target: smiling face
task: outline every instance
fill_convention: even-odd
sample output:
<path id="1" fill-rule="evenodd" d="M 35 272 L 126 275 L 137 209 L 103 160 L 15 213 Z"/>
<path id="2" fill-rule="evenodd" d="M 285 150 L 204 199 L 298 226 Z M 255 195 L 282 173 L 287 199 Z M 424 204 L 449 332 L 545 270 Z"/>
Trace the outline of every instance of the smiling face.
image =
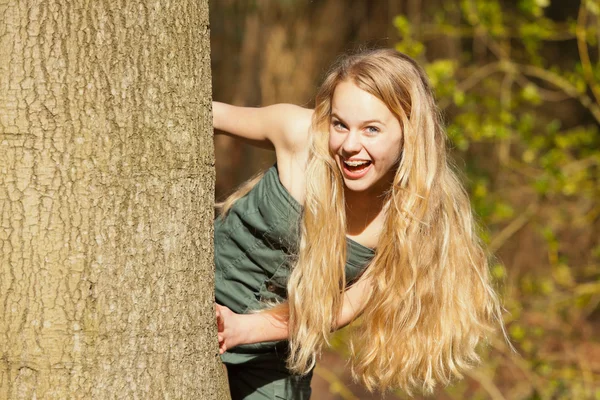
<path id="1" fill-rule="evenodd" d="M 380 195 L 387 190 L 392 182 L 401 153 L 403 137 L 399 121 L 383 102 L 371 94 L 359 88 L 352 81 L 343 81 L 336 86 L 332 100 L 332 111 L 330 125 L 329 147 L 342 174 L 346 188 L 355 192 L 371 192 L 375 195 Z"/>

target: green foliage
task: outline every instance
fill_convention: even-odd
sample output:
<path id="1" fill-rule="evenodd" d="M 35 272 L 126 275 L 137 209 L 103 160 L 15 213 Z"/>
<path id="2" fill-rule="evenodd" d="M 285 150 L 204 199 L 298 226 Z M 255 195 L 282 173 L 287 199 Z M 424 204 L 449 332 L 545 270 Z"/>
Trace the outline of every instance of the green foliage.
<path id="1" fill-rule="evenodd" d="M 568 15 L 565 23 L 547 18 L 548 7 L 567 6 L 558 0 L 520 0 L 515 4 L 497 0 L 462 0 L 458 3 L 448 2 L 429 13 L 431 23 L 413 26 L 407 16 L 398 16 L 393 20 L 401 39 L 395 48 L 418 59 L 424 66 L 435 89 L 438 102 L 446 117 L 448 135 L 457 156 L 465 161 L 474 211 L 490 230 L 482 236 L 501 260 L 505 256 L 509 262 L 492 264 L 491 273 L 495 279 L 505 282 L 506 321 L 508 334 L 521 356 L 509 352 L 505 344 L 496 343 L 488 358 L 490 377 L 507 399 L 600 399 L 599 370 L 590 370 L 584 355 L 570 356 L 579 345 L 599 349 L 598 338 L 582 340 L 600 303 L 600 244 L 592 232 L 597 229 L 600 216 L 600 63 L 596 60 L 600 27 L 600 1 L 582 1 L 578 14 Z M 426 50 L 430 40 L 445 40 L 455 52 L 432 60 Z M 446 391 L 451 398 L 464 398 L 468 386 L 463 382 Z M 500 381 L 506 370 L 513 370 L 513 382 Z M 517 250 L 523 262 L 511 257 Z"/>
<path id="2" fill-rule="evenodd" d="M 413 57 L 417 57 L 423 53 L 424 47 L 422 43 L 416 40 L 412 39 L 413 36 L 412 27 L 410 23 L 406 17 L 402 16 L 398 16 L 394 18 L 393 23 L 395 27 L 398 31 L 401 36 L 405 38 L 402 42 L 398 43 L 396 47 L 398 51 L 400 51 Z"/>

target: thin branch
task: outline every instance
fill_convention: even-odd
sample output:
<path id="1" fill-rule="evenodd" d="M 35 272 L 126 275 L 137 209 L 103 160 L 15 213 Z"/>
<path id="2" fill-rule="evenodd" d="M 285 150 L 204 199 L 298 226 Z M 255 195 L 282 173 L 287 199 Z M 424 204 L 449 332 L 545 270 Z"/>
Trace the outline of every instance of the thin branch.
<path id="1" fill-rule="evenodd" d="M 531 65 L 522 65 L 514 64 L 523 74 L 535 77 L 548 82 L 561 89 L 571 97 L 577 99 L 586 108 L 590 111 L 598 123 L 600 123 L 600 107 L 588 96 L 579 92 L 571 83 L 564 78 L 548 70 Z"/>
<path id="2" fill-rule="evenodd" d="M 597 103 L 600 102 L 600 89 L 596 83 L 595 80 L 588 51 L 586 27 L 587 21 L 587 9 L 585 1 L 581 1 L 579 11 L 576 31 L 578 48 L 579 53 L 583 68 L 584 76 L 590 87 Z"/>
<path id="3" fill-rule="evenodd" d="M 551 90 L 543 88 L 538 85 L 534 83 L 524 75 L 518 74 L 515 80 L 523 87 L 524 87 L 530 84 L 535 85 L 540 96 L 544 101 L 549 102 L 559 102 L 571 98 L 571 96 L 567 94 L 562 90 Z"/>
<path id="4" fill-rule="evenodd" d="M 466 371 L 465 374 L 480 384 L 480 385 L 489 395 L 491 400 L 506 400 L 499 389 L 495 384 L 492 379 L 491 379 L 484 374 L 476 370 Z"/>
<path id="5" fill-rule="evenodd" d="M 456 85 L 456 89 L 463 92 L 467 92 L 481 81 L 495 73 L 503 71 L 501 62 L 493 62 L 476 69 L 475 72 L 471 73 L 469 77 L 460 82 Z M 451 101 L 446 99 L 442 99 L 438 105 L 440 109 L 444 109 L 450 105 Z"/>
<path id="6" fill-rule="evenodd" d="M 345 400 L 359 400 L 347 386 L 331 371 L 319 365 L 315 366 L 315 374 L 319 376 L 329 383 L 330 392 L 333 394 L 337 394 Z"/>
<path id="7" fill-rule="evenodd" d="M 476 85 L 481 81 L 487 77 L 497 72 L 500 72 L 504 70 L 501 62 L 493 62 L 479 68 L 466 79 L 457 85 L 457 89 L 465 92 L 469 90 Z"/>
<path id="8" fill-rule="evenodd" d="M 591 314 L 595 311 L 600 303 L 600 295 L 592 295 L 587 303 L 587 304 L 582 310 L 582 316 L 585 318 L 589 318 Z"/>
<path id="9" fill-rule="evenodd" d="M 499 62 L 488 64 L 464 82 L 458 88 L 466 91 L 486 77 L 499 70 L 504 70 L 508 72 L 516 68 L 522 75 L 535 77 L 545 81 L 559 88 L 569 97 L 576 99 L 586 108 L 590 111 L 598 123 L 600 123 L 600 88 L 595 84 L 588 51 L 586 39 L 587 32 L 585 27 L 586 9 L 583 1 L 580 8 L 576 34 L 580 54 L 586 78 L 594 94 L 594 99 L 580 92 L 568 81 L 562 77 L 550 71 L 531 65 L 520 65 L 512 61 L 504 50 L 493 39 L 483 25 L 479 23 L 475 6 L 472 1 L 468 3 L 471 9 L 469 22 L 472 26 L 472 33 L 473 39 L 480 39 L 497 58 Z M 557 101 L 564 100 L 564 97 L 558 97 L 557 93 L 538 87 L 538 91 L 546 100 Z M 446 108 L 450 103 L 446 102 L 440 104 L 440 108 Z M 517 81 L 522 82 L 522 78 L 516 77 Z"/>
<path id="10" fill-rule="evenodd" d="M 596 220 L 596 219 L 600 217 L 600 205 L 596 206 L 596 207 L 589 211 L 585 218 L 587 221 L 592 222 Z"/>
<path id="11" fill-rule="evenodd" d="M 474 29 L 470 27 L 460 27 L 445 25 L 442 27 L 436 24 L 425 24 L 422 29 L 423 40 L 428 40 L 440 37 L 467 38 L 473 38 L 475 35 Z M 557 27 L 555 31 L 550 32 L 549 35 L 540 40 L 546 41 L 564 41 L 576 39 L 576 35 L 568 31 L 568 27 L 566 25 Z M 496 34 L 495 37 L 502 39 L 523 39 L 523 33 L 508 31 L 506 33 Z M 600 29 L 594 29 L 589 31 L 600 35 Z"/>
<path id="12" fill-rule="evenodd" d="M 529 222 L 530 218 L 537 211 L 538 207 L 538 203 L 534 202 L 520 215 L 516 218 L 503 229 L 499 234 L 494 237 L 489 246 L 489 252 L 494 253 L 505 244 L 505 242 Z"/>
<path id="13" fill-rule="evenodd" d="M 596 36 L 596 40 L 598 48 L 597 50 L 600 54 L 600 15 L 596 15 L 595 22 L 596 20 L 596 26 L 595 30 Z"/>
<path id="14" fill-rule="evenodd" d="M 517 159 L 512 158 L 507 166 L 514 172 L 523 176 L 533 179 L 537 179 L 543 170 L 534 167 Z"/>
<path id="15" fill-rule="evenodd" d="M 481 36 L 483 41 L 491 52 L 500 60 L 504 61 L 505 60 L 510 60 L 509 56 L 503 48 L 489 35 L 487 30 L 482 26 L 476 27 L 476 33 L 477 31 L 481 32 Z"/>
<path id="16" fill-rule="evenodd" d="M 574 173 L 581 170 L 588 168 L 592 166 L 600 164 L 600 160 L 597 156 L 593 155 L 594 156 L 590 156 L 572 161 L 565 165 L 563 167 L 564 172 L 569 173 Z"/>
<path id="17" fill-rule="evenodd" d="M 510 112 L 512 90 L 512 86 L 514 81 L 514 74 L 508 72 L 503 79 L 500 91 L 500 95 L 502 110 L 506 112 Z M 506 165 L 510 159 L 510 154 L 511 138 L 510 134 L 507 138 L 503 138 L 501 142 L 499 147 L 498 156 L 499 160 L 502 165 Z"/>
<path id="18" fill-rule="evenodd" d="M 594 90 L 595 102 L 586 95 L 579 92 L 570 82 L 550 71 L 531 65 L 520 66 L 512 61 L 510 59 L 506 53 L 487 33 L 483 25 L 478 25 L 475 29 L 476 34 L 481 35 L 481 38 L 488 47 L 505 66 L 510 66 L 517 67 L 527 75 L 530 75 L 547 81 L 562 89 L 567 94 L 576 99 L 593 114 L 594 118 L 600 123 L 600 108 L 598 104 L 600 96 L 596 96 L 596 92 Z M 587 43 L 584 50 L 587 55 Z M 587 60 L 589 65 L 589 56 Z M 585 27 L 584 32 L 585 35 Z"/>
<path id="19" fill-rule="evenodd" d="M 528 363 L 521 355 L 510 350 L 510 349 L 505 342 L 492 337 L 490 341 L 490 345 L 499 352 L 504 355 L 504 357 L 510 361 L 521 371 L 532 388 L 541 393 L 543 392 L 542 387 L 542 380 L 539 375 L 532 371 Z"/>

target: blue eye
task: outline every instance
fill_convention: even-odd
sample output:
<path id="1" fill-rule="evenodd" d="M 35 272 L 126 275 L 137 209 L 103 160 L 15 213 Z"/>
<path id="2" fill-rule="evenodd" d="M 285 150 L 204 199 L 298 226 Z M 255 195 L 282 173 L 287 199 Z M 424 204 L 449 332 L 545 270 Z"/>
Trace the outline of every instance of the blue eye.
<path id="1" fill-rule="evenodd" d="M 340 121 L 336 120 L 332 120 L 332 126 L 337 130 L 342 130 L 346 128 Z"/>
<path id="2" fill-rule="evenodd" d="M 375 134 L 380 132 L 380 129 L 376 127 L 372 126 L 368 126 L 366 129 L 366 132 L 371 134 Z"/>

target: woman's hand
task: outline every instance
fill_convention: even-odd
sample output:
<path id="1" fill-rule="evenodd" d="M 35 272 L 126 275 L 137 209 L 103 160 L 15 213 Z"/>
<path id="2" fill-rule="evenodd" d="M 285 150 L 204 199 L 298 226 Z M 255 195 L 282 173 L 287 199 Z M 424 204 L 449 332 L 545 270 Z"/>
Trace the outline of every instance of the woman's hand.
<path id="1" fill-rule="evenodd" d="M 288 339 L 289 335 L 288 323 L 289 317 L 289 306 L 285 302 L 261 312 L 248 314 L 236 314 L 225 306 L 216 304 L 216 313 L 218 329 L 219 350 L 220 355 L 238 345 L 283 340 Z M 341 312 L 337 320 L 336 329 L 345 326 L 361 314 L 367 300 L 368 294 L 371 289 L 371 279 L 364 274 L 356 283 L 346 290 Z"/>
<path id="2" fill-rule="evenodd" d="M 288 338 L 288 308 L 287 303 L 284 303 L 271 309 L 259 313 L 241 314 L 235 313 L 225 306 L 216 304 L 216 315 L 218 331 L 219 351 L 221 354 L 239 345 L 246 344 L 251 344 L 269 341 L 274 341 L 283 340 Z"/>
<path id="3" fill-rule="evenodd" d="M 243 332 L 244 334 L 243 319 L 243 315 L 237 314 L 230 310 L 228 307 L 216 304 L 216 315 L 218 331 L 219 353 L 221 354 L 234 347 L 244 343 Z"/>

